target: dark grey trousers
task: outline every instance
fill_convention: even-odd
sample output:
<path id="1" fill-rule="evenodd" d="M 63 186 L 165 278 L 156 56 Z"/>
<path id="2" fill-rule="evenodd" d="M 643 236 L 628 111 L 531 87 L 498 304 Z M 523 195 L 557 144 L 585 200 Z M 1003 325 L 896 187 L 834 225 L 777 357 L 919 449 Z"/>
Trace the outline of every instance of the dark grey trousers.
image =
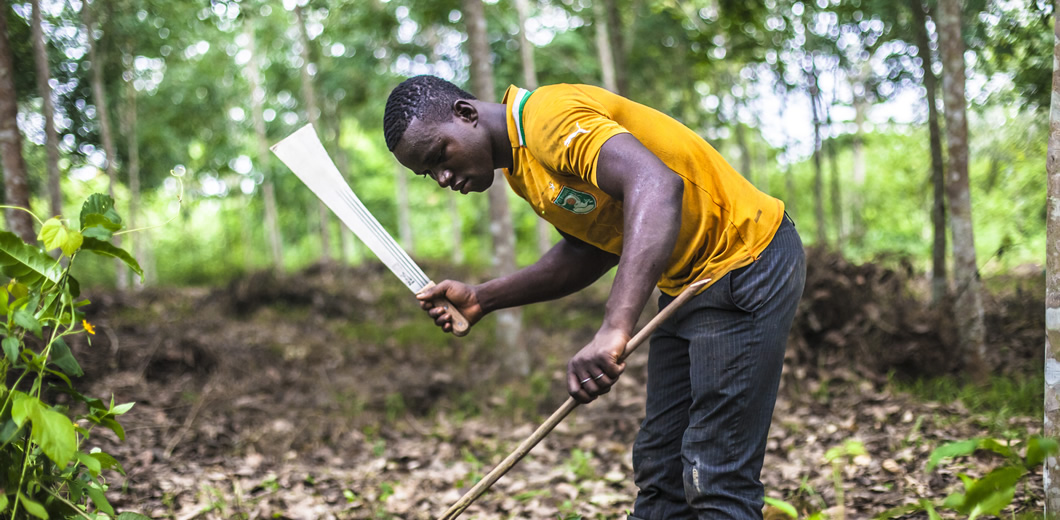
<path id="1" fill-rule="evenodd" d="M 769 427 L 779 385 L 787 337 L 805 282 L 805 257 L 801 241 L 793 223 L 786 216 L 776 235 L 755 263 L 729 273 L 684 305 L 652 335 L 648 364 L 646 415 L 633 448 L 634 474 L 639 490 L 632 519 L 656 520 L 740 518 L 762 518 L 763 488 L 760 478 Z M 660 299 L 660 309 L 674 299 L 664 294 Z"/>

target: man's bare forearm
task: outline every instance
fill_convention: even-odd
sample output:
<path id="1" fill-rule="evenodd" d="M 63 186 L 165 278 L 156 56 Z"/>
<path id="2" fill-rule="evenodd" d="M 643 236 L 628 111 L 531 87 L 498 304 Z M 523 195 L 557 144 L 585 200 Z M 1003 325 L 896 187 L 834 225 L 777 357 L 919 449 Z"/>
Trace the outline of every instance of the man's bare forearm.
<path id="1" fill-rule="evenodd" d="M 484 283 L 475 287 L 476 297 L 485 314 L 500 309 L 556 299 L 569 295 L 590 285 L 619 262 L 616 256 L 571 238 L 564 238 L 532 265 L 511 274 Z"/>

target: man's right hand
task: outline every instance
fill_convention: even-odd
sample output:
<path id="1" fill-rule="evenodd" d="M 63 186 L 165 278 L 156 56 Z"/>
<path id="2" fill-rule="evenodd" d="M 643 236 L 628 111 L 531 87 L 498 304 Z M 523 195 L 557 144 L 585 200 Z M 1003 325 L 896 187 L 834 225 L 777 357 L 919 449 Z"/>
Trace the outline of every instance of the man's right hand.
<path id="1" fill-rule="evenodd" d="M 452 321 L 450 316 L 443 308 L 435 306 L 431 301 L 439 298 L 447 298 L 468 321 L 469 329 L 485 315 L 478 300 L 476 291 L 473 286 L 452 280 L 445 280 L 430 288 L 425 289 L 416 295 L 422 309 L 426 311 L 440 328 L 445 332 L 452 332 Z"/>

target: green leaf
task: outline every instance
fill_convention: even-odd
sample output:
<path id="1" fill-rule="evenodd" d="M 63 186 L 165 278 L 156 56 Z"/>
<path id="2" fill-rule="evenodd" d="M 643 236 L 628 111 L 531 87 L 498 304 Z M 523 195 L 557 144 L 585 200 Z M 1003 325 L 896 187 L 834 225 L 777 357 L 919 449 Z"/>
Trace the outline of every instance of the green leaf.
<path id="1" fill-rule="evenodd" d="M 121 228 L 120 220 L 115 222 L 103 215 L 94 213 L 85 215 L 82 221 L 82 230 L 83 236 L 108 241 L 113 237 L 113 232 L 120 230 Z"/>
<path id="2" fill-rule="evenodd" d="M 97 193 L 90 196 L 83 204 L 80 215 L 81 227 L 83 228 L 88 227 L 89 215 L 93 214 L 97 214 L 108 220 L 112 223 L 120 226 L 122 219 L 114 209 L 114 199 L 104 194 Z"/>
<path id="3" fill-rule="evenodd" d="M 81 462 L 89 471 L 93 477 L 98 477 L 102 469 L 101 462 L 96 458 L 82 452 L 78 452 L 76 455 L 77 460 Z"/>
<path id="4" fill-rule="evenodd" d="M 68 293 L 72 298 L 76 298 L 80 296 L 81 291 L 79 281 L 71 275 L 67 277 L 67 283 Z"/>
<path id="5" fill-rule="evenodd" d="M 35 318 L 31 312 L 23 308 L 15 311 L 13 316 L 15 324 L 35 334 L 38 338 L 42 337 L 42 327 L 39 321 Z"/>
<path id="6" fill-rule="evenodd" d="M 978 438 L 945 444 L 935 449 L 931 454 L 927 465 L 925 471 L 930 472 L 945 458 L 950 458 L 972 454 L 979 447 L 980 441 Z"/>
<path id="7" fill-rule="evenodd" d="M 25 283 L 32 284 L 41 278 L 45 278 L 54 283 L 58 283 L 62 273 L 62 269 L 58 263 L 38 248 L 26 244 L 15 234 L 5 231 L 0 231 L 0 265 L 9 276 L 16 277 Z"/>
<path id="8" fill-rule="evenodd" d="M 919 504 L 907 504 L 886 510 L 874 516 L 874 520 L 892 519 L 908 515 L 921 510 L 924 508 Z"/>
<path id="9" fill-rule="evenodd" d="M 6 419 L 0 429 L 0 445 L 12 441 L 20 428 L 13 419 Z"/>
<path id="10" fill-rule="evenodd" d="M 6 510 L 8 505 L 8 499 L 6 494 L 0 494 L 0 512 L 2 512 Z"/>
<path id="11" fill-rule="evenodd" d="M 86 237 L 83 242 L 82 249 L 91 251 L 98 255 L 114 257 L 120 259 L 143 279 L 143 272 L 137 261 L 126 251 L 107 242 L 93 238 Z"/>
<path id="12" fill-rule="evenodd" d="M 70 257 L 80 248 L 83 238 L 82 234 L 76 230 L 71 230 L 56 217 L 52 217 L 44 223 L 38 236 L 38 240 L 42 241 L 46 250 L 51 250 L 56 248 L 60 248 L 65 256 Z"/>
<path id="13" fill-rule="evenodd" d="M 18 391 L 13 391 L 12 407 L 11 412 L 12 418 L 17 426 L 21 427 L 36 414 L 41 406 L 40 402 L 37 398 Z"/>
<path id="14" fill-rule="evenodd" d="M 1020 466 L 1004 466 L 993 470 L 967 487 L 963 507 L 963 512 L 973 517 L 983 514 L 995 515 L 1012 501 L 1017 483 L 1026 474 L 1027 470 Z"/>
<path id="15" fill-rule="evenodd" d="M 1009 459 L 1012 459 L 1016 457 L 1011 448 L 999 442 L 995 439 L 987 438 L 981 441 L 979 448 L 995 452 Z"/>
<path id="16" fill-rule="evenodd" d="M 798 519 L 798 510 L 791 504 L 782 500 L 769 497 L 762 497 L 765 503 L 781 511 L 794 519 Z"/>
<path id="17" fill-rule="evenodd" d="M 116 520 L 151 520 L 151 518 L 147 516 L 138 513 L 132 512 L 124 512 L 119 514 L 116 518 Z"/>
<path id="18" fill-rule="evenodd" d="M 1034 468 L 1043 463 L 1043 462 L 1048 455 L 1057 453 L 1058 449 L 1058 444 L 1056 439 L 1042 437 L 1038 435 L 1034 435 L 1029 438 L 1025 461 L 1025 465 L 1029 468 Z"/>
<path id="19" fill-rule="evenodd" d="M 124 469 L 118 460 L 109 454 L 101 451 L 90 453 L 90 456 L 99 461 L 102 469 L 112 469 L 119 472 L 120 474 L 125 475 Z"/>
<path id="20" fill-rule="evenodd" d="M 125 414 L 135 405 L 135 401 L 114 406 L 113 405 L 109 411 L 112 415 L 116 416 Z"/>
<path id="21" fill-rule="evenodd" d="M 94 486 L 91 485 L 86 488 L 86 491 L 92 501 L 98 510 L 106 513 L 112 516 L 115 514 L 114 510 L 107 500 L 102 490 Z"/>
<path id="22" fill-rule="evenodd" d="M 121 441 L 125 441 L 125 432 L 122 426 L 115 420 L 111 418 L 107 417 L 100 420 L 98 423 L 110 429 L 118 436 Z"/>
<path id="23" fill-rule="evenodd" d="M 29 288 L 24 284 L 20 283 L 15 280 L 11 280 L 8 284 L 6 288 L 9 293 L 16 298 L 16 300 L 27 297 L 29 293 Z"/>
<path id="24" fill-rule="evenodd" d="M 936 510 L 934 504 L 929 500 L 925 499 L 921 499 L 920 504 L 927 512 L 930 520 L 941 520 L 941 517 Z"/>
<path id="25" fill-rule="evenodd" d="M 120 220 L 115 222 L 103 215 L 96 213 L 83 215 L 81 225 L 84 235 L 105 240 L 109 240 L 114 232 L 121 229 Z"/>
<path id="26" fill-rule="evenodd" d="M 18 362 L 21 344 L 17 337 L 13 336 L 7 336 L 1 343 L 5 356 L 12 363 Z"/>
<path id="27" fill-rule="evenodd" d="M 77 452 L 77 440 L 73 423 L 67 416 L 54 410 L 42 408 L 38 411 L 38 417 L 33 417 L 33 428 L 31 432 L 31 439 L 39 445 L 46 455 L 60 467 L 65 467 L 75 456 Z"/>
<path id="28" fill-rule="evenodd" d="M 7 315 L 9 312 L 9 294 L 6 286 L 2 286 L 4 287 L 0 287 L 0 315 Z"/>
<path id="29" fill-rule="evenodd" d="M 49 516 L 44 507 L 39 503 L 28 498 L 20 490 L 18 494 L 22 507 L 30 514 L 44 520 L 48 520 Z"/>
<path id="30" fill-rule="evenodd" d="M 83 371 L 65 341 L 61 338 L 56 338 L 51 347 L 51 361 L 66 374 L 73 377 L 79 377 L 83 375 Z"/>

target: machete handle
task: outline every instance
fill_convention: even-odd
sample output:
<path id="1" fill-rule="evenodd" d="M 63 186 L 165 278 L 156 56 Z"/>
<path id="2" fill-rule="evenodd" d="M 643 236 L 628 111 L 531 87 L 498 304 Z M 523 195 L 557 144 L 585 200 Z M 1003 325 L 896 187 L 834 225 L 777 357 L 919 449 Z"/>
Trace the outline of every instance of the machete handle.
<path id="1" fill-rule="evenodd" d="M 468 334 L 470 325 L 467 319 L 462 315 L 454 304 L 444 297 L 441 297 L 430 300 L 435 307 L 443 308 L 450 317 L 452 328 L 451 333 L 458 337 L 462 337 Z M 435 283 L 431 281 L 421 290 L 425 290 L 434 287 Z"/>

